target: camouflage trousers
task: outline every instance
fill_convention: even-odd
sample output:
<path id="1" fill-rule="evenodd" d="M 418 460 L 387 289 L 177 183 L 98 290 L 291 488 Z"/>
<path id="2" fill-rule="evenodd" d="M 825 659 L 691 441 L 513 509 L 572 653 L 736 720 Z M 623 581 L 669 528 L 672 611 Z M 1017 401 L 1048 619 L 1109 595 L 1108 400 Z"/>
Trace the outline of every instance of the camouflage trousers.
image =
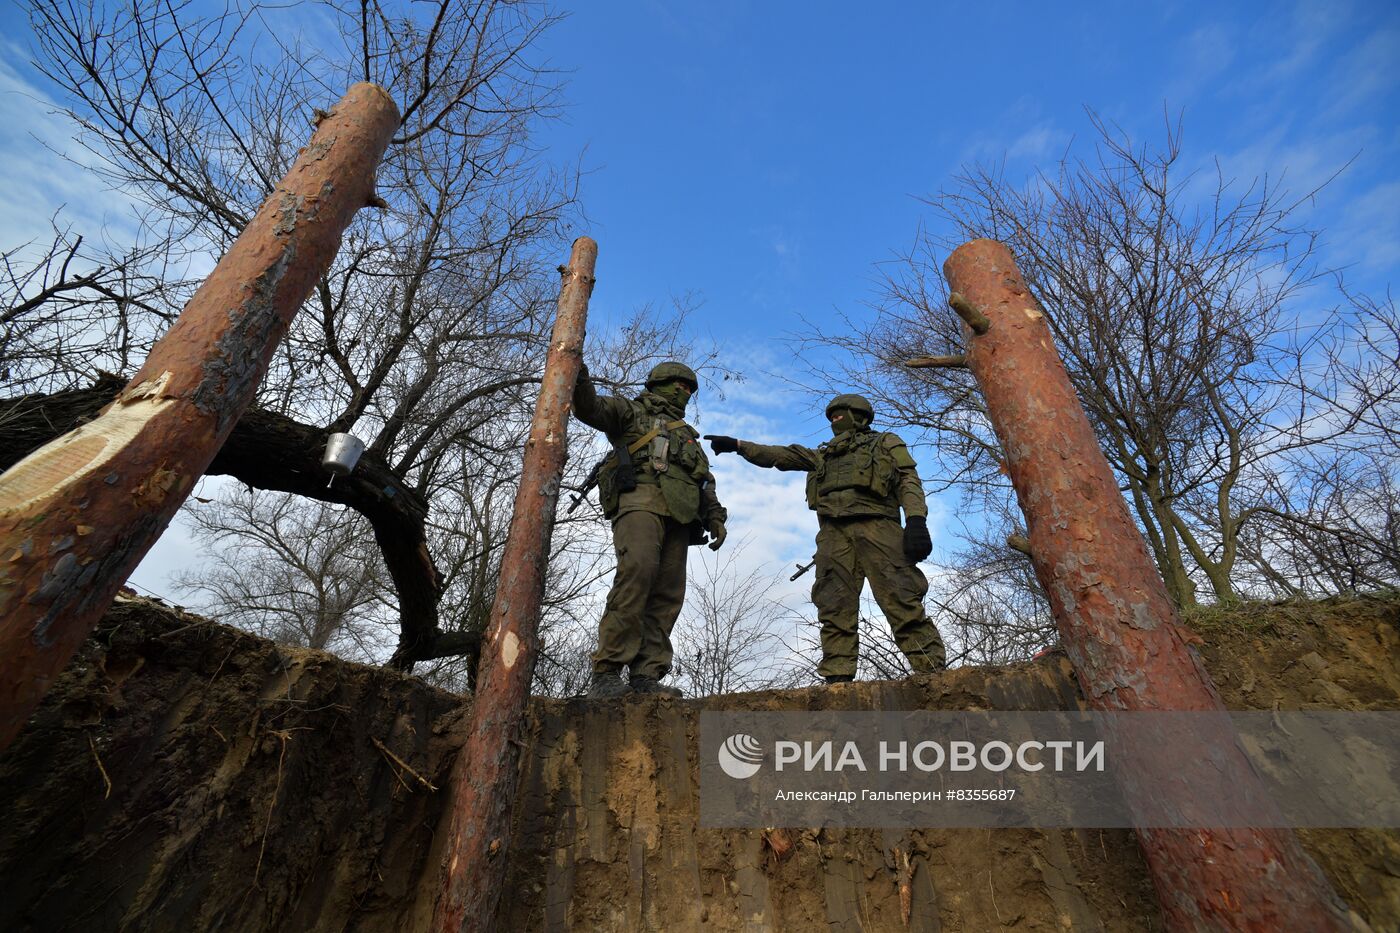
<path id="1" fill-rule="evenodd" d="M 628 666 L 631 674 L 663 679 L 670 670 L 673 656 L 670 636 L 684 601 L 686 586 L 686 563 L 691 529 L 670 518 L 645 511 L 630 511 L 620 516 L 612 523 L 617 569 L 600 624 L 598 649 L 592 658 L 595 672 L 612 672 Z"/>
<path id="2" fill-rule="evenodd" d="M 929 586 L 922 572 L 904 556 L 902 527 L 896 519 L 873 517 L 845 519 L 821 519 L 816 542 L 816 579 L 811 593 L 821 627 L 823 658 L 817 672 L 822 676 L 855 675 L 859 643 L 858 626 L 860 598 L 864 583 L 868 578 L 876 601 L 889 623 L 895 642 L 916 673 L 939 671 L 945 666 L 945 645 L 926 613 L 922 602 Z"/>

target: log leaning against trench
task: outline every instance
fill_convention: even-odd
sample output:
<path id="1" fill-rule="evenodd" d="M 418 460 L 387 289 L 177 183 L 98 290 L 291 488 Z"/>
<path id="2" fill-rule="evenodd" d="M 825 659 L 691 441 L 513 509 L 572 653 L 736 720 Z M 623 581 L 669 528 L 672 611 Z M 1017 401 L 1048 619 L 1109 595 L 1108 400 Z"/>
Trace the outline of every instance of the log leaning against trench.
<path id="1" fill-rule="evenodd" d="M 274 351 L 295 314 L 336 255 L 345 228 L 374 195 L 374 173 L 400 120 L 397 109 L 385 90 L 365 82 L 353 86 L 322 121 L 292 167 L 200 288 L 127 386 L 97 419 L 41 448 L 0 476 L 0 751 L 9 745 L 50 685 L 108 607 L 118 589 L 156 541 L 252 401 Z"/>
<path id="2" fill-rule="evenodd" d="M 1223 703 L 1201 660 L 1185 639 L 1176 613 L 1057 352 L 1046 316 L 1003 243 L 976 239 L 959 247 L 944 264 L 953 308 L 962 319 L 967 363 L 982 390 L 1029 532 L 1028 552 L 1090 709 L 1101 712 L 1168 711 L 1224 712 Z M 1288 828 L 1139 828 L 1138 835 L 1169 930 L 1346 930 L 1363 928 Z M 1135 756 L 1118 767 L 1121 788 L 1129 806 L 1156 798 L 1189 801 L 1180 749 L 1167 744 L 1128 741 Z M 1219 767 L 1242 797 L 1268 795 L 1233 735 L 1212 749 L 1210 767 Z"/>
<path id="3" fill-rule="evenodd" d="M 567 429 L 575 384 L 581 367 L 588 305 L 595 279 L 597 243 L 581 236 L 573 244 L 569 265 L 559 267 L 562 278 L 558 309 L 524 456 L 496 593 L 481 654 L 470 732 L 453 766 L 441 878 L 442 882 L 431 928 L 439 933 L 490 930 L 502 898 L 511 839 L 511 818 L 519 783 L 526 708 L 539 647 L 538 628 L 552 531 L 567 452 Z"/>

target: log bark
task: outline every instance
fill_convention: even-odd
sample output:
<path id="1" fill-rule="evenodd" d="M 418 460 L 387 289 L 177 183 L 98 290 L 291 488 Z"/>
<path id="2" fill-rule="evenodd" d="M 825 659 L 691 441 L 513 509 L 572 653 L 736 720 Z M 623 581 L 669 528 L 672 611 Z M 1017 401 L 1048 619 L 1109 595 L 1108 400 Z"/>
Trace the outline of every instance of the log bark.
<path id="1" fill-rule="evenodd" d="M 345 228 L 374 192 L 374 173 L 398 124 L 398 111 L 386 92 L 372 84 L 356 84 L 319 125 L 298 159 L 115 401 L 93 421 L 34 452 L 0 477 L 0 750 L 9 745 L 54 678 L 77 649 L 213 459 L 250 402 L 291 319 L 332 262 Z"/>
<path id="2" fill-rule="evenodd" d="M 960 247 L 945 262 L 944 273 L 958 297 L 969 366 L 982 389 L 1029 532 L 1030 556 L 1052 608 L 1063 644 L 1091 709 L 1099 711 L 1224 711 L 1219 694 L 1179 625 L 1177 615 L 1056 350 L 1048 323 L 1005 246 L 993 240 L 975 240 Z M 1347 907 L 1289 829 L 1197 829 L 1142 829 L 1137 832 L 1170 930 L 1353 930 Z M 1129 802 L 1183 791 L 1165 787 L 1181 770 L 1179 749 L 1136 742 L 1134 758 L 1120 763 L 1123 793 Z M 1212 761 L 1247 791 L 1259 781 L 1234 738 L 1212 752 Z M 971 326 L 979 318 L 988 324 L 980 335 Z"/>
<path id="3" fill-rule="evenodd" d="M 526 446 L 520 482 L 502 561 L 501 575 L 480 664 L 470 733 L 454 764 L 447 840 L 444 849 L 441 888 L 432 929 L 445 933 L 491 929 L 503 889 L 510 838 L 512 804 L 518 782 L 522 726 L 538 649 L 537 630 L 551 536 L 567 450 L 566 433 L 573 391 L 581 363 L 588 303 L 594 281 L 597 246 L 590 238 L 580 237 L 573 245 L 569 267 L 561 267 L 562 280 L 556 320 L 548 350 L 541 389 Z"/>

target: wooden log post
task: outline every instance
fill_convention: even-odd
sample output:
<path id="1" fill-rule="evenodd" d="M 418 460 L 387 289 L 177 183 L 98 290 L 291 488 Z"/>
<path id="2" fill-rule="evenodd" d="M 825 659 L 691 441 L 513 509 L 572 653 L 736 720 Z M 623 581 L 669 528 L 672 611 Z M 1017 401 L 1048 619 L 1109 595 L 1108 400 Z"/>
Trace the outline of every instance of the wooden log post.
<path id="1" fill-rule="evenodd" d="M 1053 610 L 1060 636 L 1090 707 L 1097 711 L 1223 711 L 1223 704 L 1200 659 L 1184 638 L 1177 615 L 1056 350 L 1050 328 L 1005 245 L 988 239 L 961 245 L 943 267 L 955 297 L 950 302 L 963 320 L 968 364 L 980 386 L 1029 530 L 1028 553 Z M 1169 930 L 1345 930 L 1359 923 L 1288 829 L 1138 829 L 1138 834 Z M 1178 748 L 1127 742 L 1138 754 L 1118 765 L 1123 794 L 1129 804 L 1161 792 L 1165 777 L 1181 770 Z M 1211 756 L 1238 783 L 1259 780 L 1236 741 Z"/>
<path id="2" fill-rule="evenodd" d="M 374 173 L 399 122 L 398 110 L 384 89 L 363 82 L 352 87 L 321 122 L 293 166 L 184 309 L 174 326 L 153 348 L 142 369 L 98 418 L 38 449 L 0 476 L 0 749 L 6 748 L 145 554 L 162 533 L 253 398 L 274 351 L 295 314 L 327 269 L 354 214 L 374 197 Z"/>
<path id="3" fill-rule="evenodd" d="M 1136 710 L 1224 710 L 1219 693 L 1180 629 L 1176 613 L 1066 372 L 1043 313 L 1004 244 L 976 239 L 955 250 L 944 265 L 967 345 L 967 364 L 980 386 L 1030 533 L 1028 551 L 1089 706 L 1103 713 Z M 1289 829 L 1137 829 L 1169 930 L 1354 930 L 1345 905 Z M 1163 777 L 1180 771 L 1180 749 L 1131 741 L 1137 755 L 1119 764 L 1121 788 L 1127 801 L 1161 798 Z M 1239 783 L 1260 782 L 1236 741 L 1212 751 L 1212 759 Z"/>
<path id="4" fill-rule="evenodd" d="M 597 244 L 582 236 L 574 242 L 569 267 L 561 267 L 562 280 L 557 315 L 547 355 L 542 384 L 524 454 L 521 477 L 501 566 L 501 573 L 481 657 L 470 732 L 454 763 L 441 884 L 432 929 L 441 933 L 492 929 L 503 889 L 526 706 L 538 651 L 537 629 L 545 582 L 546 563 L 566 456 L 566 436 L 573 391 L 582 359 L 588 303 L 594 281 Z"/>

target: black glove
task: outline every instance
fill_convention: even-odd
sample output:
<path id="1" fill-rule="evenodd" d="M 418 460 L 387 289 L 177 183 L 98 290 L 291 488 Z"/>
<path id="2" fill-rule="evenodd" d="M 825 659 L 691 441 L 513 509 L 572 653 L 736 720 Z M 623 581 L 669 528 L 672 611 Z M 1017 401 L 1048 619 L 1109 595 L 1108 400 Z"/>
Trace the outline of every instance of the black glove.
<path id="1" fill-rule="evenodd" d="M 585 362 L 580 361 L 580 364 L 576 381 L 580 383 L 591 382 L 590 372 Z"/>
<path id="2" fill-rule="evenodd" d="M 908 516 L 903 534 L 903 548 L 906 558 L 912 563 L 917 563 L 930 555 L 932 550 L 932 542 L 927 528 L 926 517 L 922 516 Z"/>
<path id="3" fill-rule="evenodd" d="M 704 439 L 710 440 L 712 449 L 715 454 L 733 453 L 738 451 L 739 440 L 733 437 L 721 435 L 703 435 Z"/>
<path id="4" fill-rule="evenodd" d="M 718 550 L 727 538 L 727 532 L 725 524 L 722 520 L 715 519 L 709 522 L 707 530 L 710 536 L 710 540 L 708 546 L 711 550 Z"/>

